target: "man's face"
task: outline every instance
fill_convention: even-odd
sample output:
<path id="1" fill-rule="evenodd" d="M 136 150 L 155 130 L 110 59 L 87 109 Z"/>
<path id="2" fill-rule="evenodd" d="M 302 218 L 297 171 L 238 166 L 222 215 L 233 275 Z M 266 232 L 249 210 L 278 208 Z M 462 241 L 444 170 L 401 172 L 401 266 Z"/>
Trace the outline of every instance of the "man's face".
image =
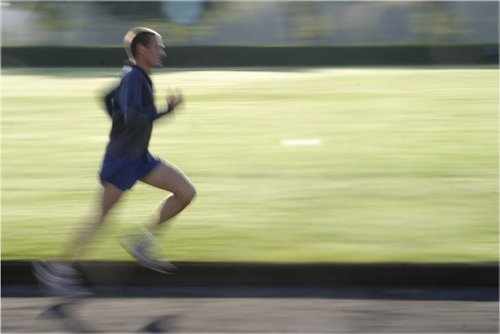
<path id="1" fill-rule="evenodd" d="M 163 61 L 166 57 L 166 54 L 163 47 L 161 45 L 162 43 L 160 37 L 155 36 L 151 37 L 147 46 L 144 53 L 144 60 L 151 68 L 162 67 Z"/>

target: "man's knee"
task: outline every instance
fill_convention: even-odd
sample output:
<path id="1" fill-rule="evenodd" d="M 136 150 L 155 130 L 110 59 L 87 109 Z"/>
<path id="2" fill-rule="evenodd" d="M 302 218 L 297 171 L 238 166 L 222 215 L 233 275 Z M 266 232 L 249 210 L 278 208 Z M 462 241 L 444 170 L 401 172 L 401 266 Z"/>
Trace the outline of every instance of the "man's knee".
<path id="1" fill-rule="evenodd" d="M 190 204 L 196 196 L 197 193 L 196 189 L 193 184 L 189 183 L 187 185 L 183 187 L 182 191 L 178 194 L 176 194 L 179 200 L 186 206 Z"/>

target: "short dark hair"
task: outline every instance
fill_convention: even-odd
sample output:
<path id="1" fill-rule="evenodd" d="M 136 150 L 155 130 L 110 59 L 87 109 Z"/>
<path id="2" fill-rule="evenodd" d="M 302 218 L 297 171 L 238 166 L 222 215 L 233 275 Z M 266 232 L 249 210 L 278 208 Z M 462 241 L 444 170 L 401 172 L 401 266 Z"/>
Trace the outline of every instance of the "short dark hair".
<path id="1" fill-rule="evenodd" d="M 135 58 L 137 51 L 137 45 L 140 44 L 146 47 L 147 47 L 150 42 L 155 35 L 154 34 L 150 32 L 144 31 L 145 32 L 141 32 L 134 37 L 131 43 L 131 44 L 130 48 L 132 56 Z"/>

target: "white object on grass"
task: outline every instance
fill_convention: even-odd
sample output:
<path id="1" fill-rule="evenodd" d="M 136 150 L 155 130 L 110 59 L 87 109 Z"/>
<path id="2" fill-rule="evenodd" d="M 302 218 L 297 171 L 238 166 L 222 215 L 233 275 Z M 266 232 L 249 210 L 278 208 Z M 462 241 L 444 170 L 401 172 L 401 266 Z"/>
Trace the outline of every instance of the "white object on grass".
<path id="1" fill-rule="evenodd" d="M 286 140 L 282 140 L 281 145 L 286 146 L 318 146 L 322 145 L 322 140 L 318 139 L 284 139 Z"/>

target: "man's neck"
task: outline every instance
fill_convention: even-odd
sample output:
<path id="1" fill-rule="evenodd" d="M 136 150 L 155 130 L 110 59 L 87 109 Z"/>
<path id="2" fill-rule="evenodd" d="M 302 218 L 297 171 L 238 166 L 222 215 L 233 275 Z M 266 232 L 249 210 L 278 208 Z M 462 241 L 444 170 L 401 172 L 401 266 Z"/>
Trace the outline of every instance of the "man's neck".
<path id="1" fill-rule="evenodd" d="M 136 61 L 136 65 L 142 69 L 146 74 L 150 75 L 151 73 L 151 68 L 145 64 L 146 63 L 140 61 Z"/>

